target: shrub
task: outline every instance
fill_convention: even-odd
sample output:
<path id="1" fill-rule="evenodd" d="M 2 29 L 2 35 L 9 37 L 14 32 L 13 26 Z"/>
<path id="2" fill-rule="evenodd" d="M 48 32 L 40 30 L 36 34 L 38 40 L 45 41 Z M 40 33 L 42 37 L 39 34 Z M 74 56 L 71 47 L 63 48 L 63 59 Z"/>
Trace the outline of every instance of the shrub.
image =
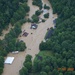
<path id="1" fill-rule="evenodd" d="M 44 18 L 49 18 L 49 13 L 45 13 L 47 14 L 44 14 Z"/>

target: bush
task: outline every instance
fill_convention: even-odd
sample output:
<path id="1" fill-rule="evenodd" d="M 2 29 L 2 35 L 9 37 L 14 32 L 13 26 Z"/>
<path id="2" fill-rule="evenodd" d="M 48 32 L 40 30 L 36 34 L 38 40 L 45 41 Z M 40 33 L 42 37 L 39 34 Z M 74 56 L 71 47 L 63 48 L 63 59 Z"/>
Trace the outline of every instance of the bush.
<path id="1" fill-rule="evenodd" d="M 42 18 L 42 22 L 45 22 L 44 18 L 43 20 Z"/>
<path id="2" fill-rule="evenodd" d="M 44 7 L 44 9 L 48 9 L 49 11 L 50 7 L 45 4 Z"/>
<path id="3" fill-rule="evenodd" d="M 45 13 L 47 14 L 44 14 L 44 18 L 49 18 L 49 13 Z"/>
<path id="4" fill-rule="evenodd" d="M 36 24 L 39 20 L 38 16 L 36 15 L 34 15 L 32 16 L 33 22 L 36 22 Z"/>

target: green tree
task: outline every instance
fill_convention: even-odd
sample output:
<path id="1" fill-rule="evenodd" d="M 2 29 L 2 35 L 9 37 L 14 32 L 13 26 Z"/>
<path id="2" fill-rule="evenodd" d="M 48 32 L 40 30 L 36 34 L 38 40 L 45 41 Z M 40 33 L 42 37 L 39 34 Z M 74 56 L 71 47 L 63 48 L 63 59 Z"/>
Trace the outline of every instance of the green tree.
<path id="1" fill-rule="evenodd" d="M 19 72 L 20 75 L 28 75 L 28 69 L 25 67 L 23 67 Z"/>
<path id="2" fill-rule="evenodd" d="M 59 75 L 63 75 L 63 73 L 59 73 Z"/>
<path id="3" fill-rule="evenodd" d="M 28 73 L 30 73 L 32 70 L 32 62 L 28 62 L 24 63 L 24 66 L 28 69 Z"/>
<path id="4" fill-rule="evenodd" d="M 45 13 L 47 14 L 44 14 L 44 18 L 49 18 L 49 13 Z"/>
<path id="5" fill-rule="evenodd" d="M 43 12 L 40 10 L 38 10 L 34 13 L 38 16 Z"/>
<path id="6" fill-rule="evenodd" d="M 32 16 L 33 22 L 36 22 L 36 24 L 39 20 L 38 16 L 36 15 L 34 15 Z"/>
<path id="7" fill-rule="evenodd" d="M 4 68 L 4 59 L 1 55 L 0 58 L 0 68 Z"/>
<path id="8" fill-rule="evenodd" d="M 48 65 L 44 67 L 43 70 L 44 72 L 48 73 L 50 71 L 50 67 Z"/>
<path id="9" fill-rule="evenodd" d="M 41 74 L 39 75 L 47 75 L 47 73 L 43 71 L 39 73 Z"/>
<path id="10" fill-rule="evenodd" d="M 25 59 L 25 62 L 31 62 L 32 60 L 31 61 L 32 57 L 32 56 L 28 54 Z"/>
<path id="11" fill-rule="evenodd" d="M 49 11 L 50 7 L 45 4 L 44 7 L 44 9 L 48 9 Z"/>
<path id="12" fill-rule="evenodd" d="M 2 74 L 3 70 L 3 68 L 0 68 L 0 75 Z"/>
<path id="13" fill-rule="evenodd" d="M 52 72 L 52 75 L 59 75 L 59 73 L 55 68 Z"/>

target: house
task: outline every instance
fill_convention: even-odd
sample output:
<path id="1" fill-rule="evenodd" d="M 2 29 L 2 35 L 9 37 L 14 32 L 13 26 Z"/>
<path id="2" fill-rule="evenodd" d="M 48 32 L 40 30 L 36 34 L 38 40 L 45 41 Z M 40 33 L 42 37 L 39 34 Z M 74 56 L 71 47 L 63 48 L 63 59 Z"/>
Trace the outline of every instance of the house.
<path id="1" fill-rule="evenodd" d="M 7 64 L 12 64 L 14 60 L 14 57 L 7 57 L 4 63 Z"/>
<path id="2" fill-rule="evenodd" d="M 23 36 L 27 37 L 29 35 L 27 34 L 29 33 L 25 32 L 24 31 Z"/>
<path id="3" fill-rule="evenodd" d="M 37 29 L 38 25 L 37 25 L 33 23 L 33 25 L 32 23 L 30 28 L 33 29 Z"/>

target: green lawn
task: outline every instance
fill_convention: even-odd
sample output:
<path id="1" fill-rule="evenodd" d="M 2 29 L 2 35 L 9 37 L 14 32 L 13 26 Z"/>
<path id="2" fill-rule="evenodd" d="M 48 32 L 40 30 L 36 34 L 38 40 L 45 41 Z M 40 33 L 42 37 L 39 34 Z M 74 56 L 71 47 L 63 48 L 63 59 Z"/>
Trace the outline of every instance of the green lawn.
<path id="1" fill-rule="evenodd" d="M 47 50 L 48 51 L 40 51 L 38 55 L 45 56 L 52 56 L 54 54 L 52 52 Z"/>

